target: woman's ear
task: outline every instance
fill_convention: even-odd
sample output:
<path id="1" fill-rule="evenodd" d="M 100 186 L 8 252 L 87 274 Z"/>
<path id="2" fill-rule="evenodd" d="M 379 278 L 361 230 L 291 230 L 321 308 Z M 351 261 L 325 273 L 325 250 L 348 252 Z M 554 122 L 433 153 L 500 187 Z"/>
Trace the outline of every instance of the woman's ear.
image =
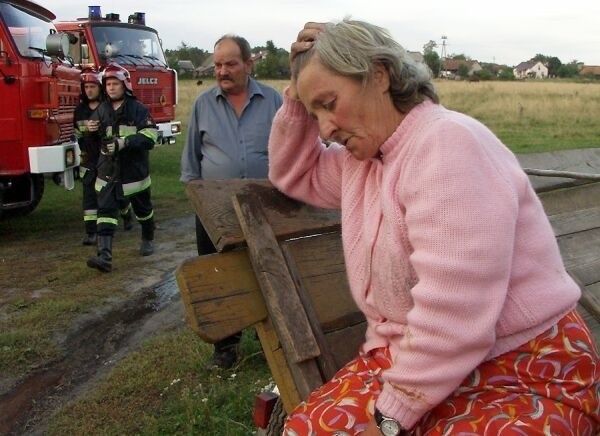
<path id="1" fill-rule="evenodd" d="M 373 78 L 373 82 L 375 86 L 383 92 L 387 92 L 390 86 L 390 82 L 389 73 L 385 65 L 381 62 L 375 62 L 374 65 Z"/>

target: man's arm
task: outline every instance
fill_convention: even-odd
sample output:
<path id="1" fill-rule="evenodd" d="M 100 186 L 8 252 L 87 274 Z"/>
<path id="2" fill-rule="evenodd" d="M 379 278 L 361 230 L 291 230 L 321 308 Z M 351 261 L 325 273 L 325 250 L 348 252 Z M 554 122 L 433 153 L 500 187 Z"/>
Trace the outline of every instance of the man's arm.
<path id="1" fill-rule="evenodd" d="M 201 167 L 200 162 L 202 158 L 202 138 L 198 128 L 197 115 L 197 104 L 194 104 L 191 114 L 186 135 L 186 142 L 182 152 L 181 163 L 181 173 L 180 182 L 187 183 L 192 180 L 201 178 Z"/>

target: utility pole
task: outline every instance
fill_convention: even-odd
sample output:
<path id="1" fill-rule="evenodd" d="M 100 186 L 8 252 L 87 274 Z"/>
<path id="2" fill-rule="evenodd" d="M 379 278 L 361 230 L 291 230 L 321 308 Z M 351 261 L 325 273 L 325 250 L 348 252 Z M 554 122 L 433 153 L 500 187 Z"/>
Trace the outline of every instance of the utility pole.
<path id="1" fill-rule="evenodd" d="M 446 49 L 446 43 L 447 37 L 446 35 L 442 35 L 441 37 L 442 41 L 441 56 L 441 58 L 442 62 L 446 57 L 447 56 Z"/>

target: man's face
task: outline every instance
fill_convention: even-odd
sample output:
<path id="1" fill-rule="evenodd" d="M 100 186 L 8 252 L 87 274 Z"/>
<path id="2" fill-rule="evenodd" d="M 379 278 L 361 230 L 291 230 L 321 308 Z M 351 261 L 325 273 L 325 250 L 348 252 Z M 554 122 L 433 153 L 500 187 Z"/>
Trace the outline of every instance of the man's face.
<path id="1" fill-rule="evenodd" d="M 100 96 L 100 91 L 101 89 L 98 83 L 84 83 L 84 91 L 88 100 L 90 101 L 94 101 L 98 100 Z"/>
<path id="2" fill-rule="evenodd" d="M 246 90 L 248 82 L 248 77 L 252 69 L 252 60 L 243 62 L 240 49 L 234 41 L 229 39 L 225 39 L 215 46 L 214 58 L 215 68 L 215 75 L 219 86 L 225 93 L 232 94 L 240 94 Z"/>
<path id="3" fill-rule="evenodd" d="M 116 101 L 120 100 L 124 97 L 125 91 L 125 87 L 122 81 L 113 77 L 109 77 L 111 78 L 107 78 L 105 82 L 106 92 L 110 99 Z"/>

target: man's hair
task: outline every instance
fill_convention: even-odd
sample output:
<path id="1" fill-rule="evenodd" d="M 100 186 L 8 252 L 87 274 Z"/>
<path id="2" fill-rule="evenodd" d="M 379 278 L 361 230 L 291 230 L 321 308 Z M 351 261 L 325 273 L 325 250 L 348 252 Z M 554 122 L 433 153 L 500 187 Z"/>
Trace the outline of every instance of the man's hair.
<path id="1" fill-rule="evenodd" d="M 391 36 L 385 29 L 365 22 L 346 19 L 338 23 L 327 23 L 323 32 L 319 34 L 313 47 L 309 50 L 298 55 L 295 60 L 293 73 L 296 77 L 307 64 L 312 57 L 316 55 L 321 63 L 333 73 L 355 79 L 365 85 L 371 80 L 375 64 L 382 64 L 390 76 L 390 93 L 395 107 L 402 113 L 406 113 L 427 98 L 438 104 L 439 99 L 431 80 L 431 74 L 427 66 L 423 63 L 415 61 Z"/>
<path id="2" fill-rule="evenodd" d="M 244 62 L 248 61 L 251 57 L 251 49 L 248 41 L 244 38 L 240 36 L 231 34 L 227 34 L 219 38 L 214 45 L 215 48 L 220 42 L 226 40 L 230 40 L 234 42 L 239 47 L 241 54 L 242 61 Z"/>

